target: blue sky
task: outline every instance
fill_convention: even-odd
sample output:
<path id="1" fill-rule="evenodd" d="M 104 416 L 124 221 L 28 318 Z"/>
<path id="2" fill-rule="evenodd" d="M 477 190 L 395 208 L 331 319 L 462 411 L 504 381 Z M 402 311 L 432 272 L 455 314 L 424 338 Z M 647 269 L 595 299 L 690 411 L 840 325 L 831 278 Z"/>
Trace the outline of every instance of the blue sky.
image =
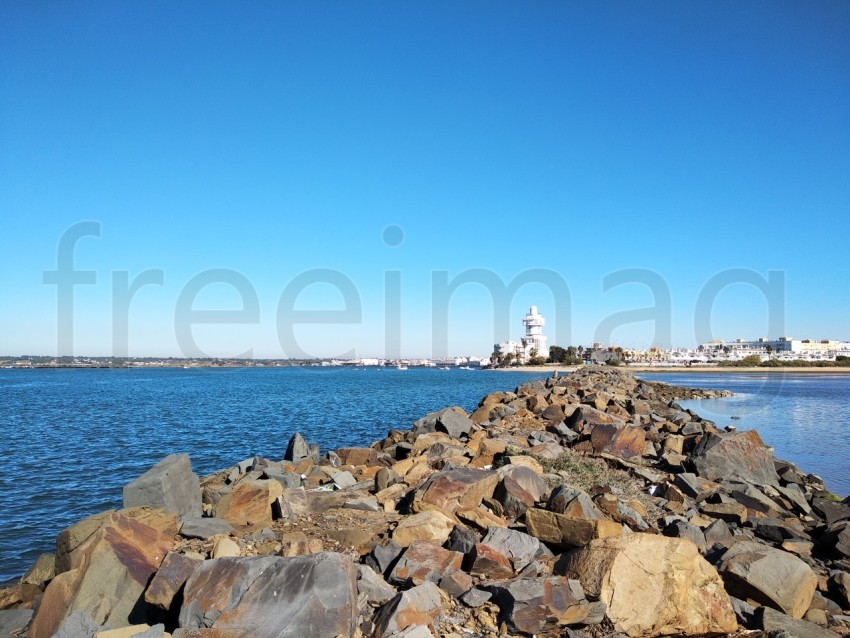
<path id="1" fill-rule="evenodd" d="M 383 354 L 398 329 L 402 355 L 489 354 L 495 340 L 521 333 L 520 317 L 533 302 L 547 318 L 551 341 L 563 345 L 603 341 L 629 347 L 696 344 L 707 330 L 717 338 L 780 336 L 850 339 L 847 246 L 850 212 L 850 4 L 845 2 L 365 3 L 4 3 L 0 7 L 0 183 L 0 354 L 181 355 L 195 349 L 214 356 L 250 353 L 258 357 Z M 83 221 L 96 221 L 101 235 L 80 238 L 73 254 L 77 269 L 96 272 L 96 283 L 73 286 L 74 314 L 60 313 L 56 285 L 44 283 L 44 271 L 57 270 L 57 246 L 66 230 Z M 533 269 L 547 273 L 494 306 L 487 288 L 470 282 L 448 296 L 434 281 L 488 273 L 504 284 Z M 177 307 L 198 275 L 212 282 L 190 299 L 190 307 L 223 313 L 249 306 L 243 315 L 214 314 L 211 325 L 197 325 Z M 123 315 L 113 286 L 150 269 L 161 273 L 163 284 L 141 287 Z M 241 274 L 239 289 L 208 274 L 217 268 Z M 766 279 L 772 270 L 773 286 L 766 296 L 741 275 Z M 292 309 L 349 312 L 302 317 L 293 326 Z M 610 316 L 645 307 L 655 308 L 641 316 Z M 339 292 L 339 276 L 351 284 L 353 295 Z M 400 297 L 385 282 L 400 276 Z M 628 283 L 604 290 L 612 275 Z M 448 323 L 433 320 L 447 306 Z"/>

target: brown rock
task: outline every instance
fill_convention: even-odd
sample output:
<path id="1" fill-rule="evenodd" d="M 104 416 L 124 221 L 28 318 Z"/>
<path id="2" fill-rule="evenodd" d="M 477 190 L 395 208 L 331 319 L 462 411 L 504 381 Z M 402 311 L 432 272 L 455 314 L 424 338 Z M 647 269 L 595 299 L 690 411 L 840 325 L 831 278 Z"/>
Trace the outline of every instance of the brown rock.
<path id="1" fill-rule="evenodd" d="M 500 474 L 511 478 L 516 481 L 519 485 L 531 495 L 534 501 L 538 501 L 549 492 L 547 485 L 540 475 L 528 467 L 508 465 L 500 468 Z"/>
<path id="2" fill-rule="evenodd" d="M 42 587 L 56 575 L 56 555 L 44 553 L 40 555 L 35 562 L 21 579 L 19 583 L 34 585 Z"/>
<path id="3" fill-rule="evenodd" d="M 617 630 L 633 638 L 666 635 L 694 636 L 731 633 L 738 628 L 731 602 L 715 569 L 700 556 L 695 545 L 688 540 L 636 533 L 628 535 L 593 540 L 584 548 L 564 556 L 555 566 L 555 573 L 578 578 L 589 596 L 596 597 L 607 605 L 607 614 Z"/>
<path id="4" fill-rule="evenodd" d="M 746 507 L 738 503 L 726 503 L 710 504 L 706 503 L 701 506 L 701 511 L 704 515 L 722 520 L 739 524 L 743 524 L 747 520 L 748 516 Z"/>
<path id="5" fill-rule="evenodd" d="M 562 547 L 579 547 L 585 545 L 594 539 L 623 534 L 622 525 L 604 519 L 592 520 L 576 518 L 536 508 L 527 510 L 525 519 L 529 534 L 546 543 Z"/>
<path id="6" fill-rule="evenodd" d="M 484 531 L 491 527 L 507 527 L 508 523 L 505 519 L 487 510 L 482 506 L 477 507 L 469 507 L 459 508 L 455 513 L 455 517 L 465 524 Z"/>
<path id="7" fill-rule="evenodd" d="M 419 512 L 430 510 L 437 510 L 451 516 L 460 507 L 474 507 L 480 504 L 483 499 L 491 497 L 500 477 L 497 472 L 466 467 L 458 469 L 440 472 L 430 477 L 414 494 L 413 505 L 414 511 Z"/>
<path id="8" fill-rule="evenodd" d="M 145 602 L 165 610 L 169 610 L 175 597 L 195 570 L 204 559 L 199 555 L 188 555 L 175 552 L 168 552 L 145 592 Z"/>
<path id="9" fill-rule="evenodd" d="M 460 569 L 464 554 L 447 550 L 432 542 L 426 541 L 414 541 L 403 553 L 389 576 L 389 581 L 394 584 L 403 585 L 410 584 L 417 585 L 427 581 L 437 584 L 444 575 Z"/>
<path id="10" fill-rule="evenodd" d="M 283 488 L 279 482 L 274 480 L 243 480 L 236 484 L 230 492 L 226 493 L 214 507 L 214 516 L 225 520 L 233 525 L 258 525 L 267 526 L 272 524 L 272 505 L 278 497 L 282 497 L 284 493 Z"/>
<path id="11" fill-rule="evenodd" d="M 593 428 L 591 435 L 591 442 L 595 453 L 600 454 L 604 453 L 624 459 L 642 456 L 645 446 L 645 436 L 644 431 L 641 427 L 616 424 L 600 424 Z"/>
<path id="12" fill-rule="evenodd" d="M 544 473 L 543 468 L 537 460 L 530 456 L 524 455 L 513 455 L 508 457 L 509 465 L 528 468 L 538 475 L 542 475 Z"/>
<path id="13" fill-rule="evenodd" d="M 603 605 L 590 603 L 586 600 L 583 589 L 578 581 L 556 576 L 555 577 L 521 578 L 489 584 L 485 588 L 493 594 L 493 599 L 501 610 L 501 617 L 512 631 L 532 635 L 553 635 L 560 627 L 588 622 L 599 622 Z M 590 618 L 591 615 L 599 615 L 597 619 Z"/>
<path id="14" fill-rule="evenodd" d="M 376 450 L 372 448 L 358 447 L 348 447 L 338 449 L 336 453 L 339 457 L 342 465 L 358 466 L 367 465 L 374 465 L 377 461 L 378 456 Z"/>
<path id="15" fill-rule="evenodd" d="M 393 532 L 392 537 L 395 542 L 402 547 L 408 547 L 416 540 L 434 541 L 441 544 L 446 540 L 455 524 L 455 521 L 439 511 L 427 510 L 422 512 L 403 518 Z"/>
<path id="16" fill-rule="evenodd" d="M 535 501 L 534 497 L 527 491 L 520 486 L 512 477 L 506 476 L 499 484 L 494 493 L 495 500 L 502 504 L 503 513 L 511 519 L 518 519 L 523 516 L 528 508 L 533 506 Z"/>
<path id="17" fill-rule="evenodd" d="M 146 508 L 134 508 L 102 514 L 83 521 L 61 533 L 57 546 L 62 548 L 62 564 L 73 568 L 57 577 L 48 586 L 29 633 L 32 638 L 51 636 L 70 613 L 76 610 L 84 611 L 97 625 L 122 625 L 132 624 L 131 616 L 151 577 L 157 570 L 169 549 L 178 529 L 176 515 Z"/>
<path id="18" fill-rule="evenodd" d="M 484 577 L 497 580 L 510 578 L 514 576 L 514 570 L 508 557 L 490 546 L 479 543 L 475 545 L 470 553 L 470 565 L 468 570 L 471 575 Z"/>

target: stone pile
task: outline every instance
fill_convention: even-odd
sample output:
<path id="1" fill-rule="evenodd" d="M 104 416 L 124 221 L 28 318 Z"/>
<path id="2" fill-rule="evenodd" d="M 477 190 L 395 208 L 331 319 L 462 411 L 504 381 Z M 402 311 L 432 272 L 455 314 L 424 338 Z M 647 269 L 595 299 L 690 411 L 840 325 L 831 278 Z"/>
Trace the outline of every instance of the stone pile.
<path id="1" fill-rule="evenodd" d="M 727 432 L 677 404 L 677 399 L 719 395 L 638 380 L 618 370 L 591 368 L 486 396 L 471 415 L 456 407 L 425 415 L 407 431 L 393 430 L 369 447 L 342 448 L 325 454 L 296 433 L 279 462 L 256 457 L 199 481 L 185 455 L 167 457 L 124 489 L 124 509 L 91 516 L 60 533 L 55 554 L 42 556 L 16 586 L 0 591 L 0 636 L 243 638 L 285 637 L 456 638 L 471 636 L 567 636 L 571 638 L 736 635 L 832 638 L 850 633 L 850 504 L 828 493 L 820 479 L 776 458 L 755 432 Z"/>

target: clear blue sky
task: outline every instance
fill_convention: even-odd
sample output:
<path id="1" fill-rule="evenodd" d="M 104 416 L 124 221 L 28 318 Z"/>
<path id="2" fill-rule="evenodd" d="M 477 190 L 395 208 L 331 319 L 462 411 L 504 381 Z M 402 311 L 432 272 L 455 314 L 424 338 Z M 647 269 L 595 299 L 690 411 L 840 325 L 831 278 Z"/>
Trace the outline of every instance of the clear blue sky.
<path id="1" fill-rule="evenodd" d="M 850 2 L 563 2 L 87 3 L 10 1 L 0 6 L 0 354 L 57 354 L 61 325 L 72 328 L 74 354 L 114 355 L 125 343 L 131 355 L 182 355 L 178 299 L 196 275 L 215 269 L 236 271 L 256 294 L 257 308 L 250 321 L 188 327 L 197 348 L 210 355 L 294 356 L 278 335 L 278 324 L 292 325 L 288 310 L 350 309 L 349 323 L 330 324 L 321 318 L 292 328 L 298 348 L 312 355 L 383 355 L 387 342 L 384 311 L 397 300 L 384 286 L 388 271 L 401 272 L 400 314 L 391 314 L 404 356 L 429 355 L 442 348 L 433 309 L 448 302 L 445 343 L 452 354 L 489 354 L 504 322 L 519 337 L 521 316 L 533 302 L 547 318 L 552 343 L 587 344 L 602 332 L 615 346 L 696 345 L 700 320 L 718 338 L 777 336 L 850 339 L 850 259 Z M 571 310 L 542 282 L 519 288 L 507 312 L 496 312 L 483 285 L 463 284 L 447 302 L 433 282 L 445 270 L 451 279 L 474 268 L 506 283 L 529 269 L 546 269 L 571 291 Z M 73 253 L 76 269 L 96 271 L 96 283 L 73 286 L 74 315 L 59 316 L 58 286 L 45 282 L 44 272 L 56 270 L 59 237 L 82 220 L 98 223 L 101 237 L 81 237 Z M 164 284 L 141 287 L 129 305 L 127 337 L 123 340 L 113 287 L 126 270 L 130 276 L 160 268 Z M 221 281 L 201 288 L 191 307 L 217 311 L 242 309 L 246 294 Z M 319 267 L 350 280 L 361 314 L 327 277 L 318 277 L 280 311 L 280 296 Z M 605 277 L 631 267 L 654 272 L 661 289 L 629 282 L 604 291 Z M 764 278 L 784 276 L 784 301 L 745 284 L 741 272 Z M 613 314 L 655 305 L 654 321 L 605 320 Z M 727 284 L 709 298 L 709 324 L 697 301 L 717 276 Z"/>

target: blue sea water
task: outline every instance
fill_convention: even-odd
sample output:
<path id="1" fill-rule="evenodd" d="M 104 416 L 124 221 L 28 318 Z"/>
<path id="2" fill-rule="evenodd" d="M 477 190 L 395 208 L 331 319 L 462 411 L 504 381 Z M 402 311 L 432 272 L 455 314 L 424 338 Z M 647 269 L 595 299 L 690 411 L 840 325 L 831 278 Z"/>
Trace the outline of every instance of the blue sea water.
<path id="1" fill-rule="evenodd" d="M 195 471 L 201 475 L 223 469 L 254 455 L 281 459 L 290 436 L 297 431 L 326 450 L 367 443 L 382 438 L 391 428 L 406 429 L 425 413 L 453 404 L 471 410 L 490 391 L 511 389 L 528 380 L 544 378 L 548 371 L 530 373 L 424 369 L 316 368 L 204 368 L 200 369 L 120 369 L 0 370 L 0 576 L 0 584 L 20 576 L 42 551 L 54 551 L 57 532 L 86 516 L 121 505 L 122 487 L 169 453 L 189 452 Z M 842 495 L 850 493 L 850 377 L 842 375 L 716 375 L 675 373 L 643 376 L 685 385 L 727 388 L 737 393 L 729 399 L 682 402 L 721 425 L 733 423 L 741 429 L 757 428 L 776 453 L 825 478 L 828 487 Z"/>

